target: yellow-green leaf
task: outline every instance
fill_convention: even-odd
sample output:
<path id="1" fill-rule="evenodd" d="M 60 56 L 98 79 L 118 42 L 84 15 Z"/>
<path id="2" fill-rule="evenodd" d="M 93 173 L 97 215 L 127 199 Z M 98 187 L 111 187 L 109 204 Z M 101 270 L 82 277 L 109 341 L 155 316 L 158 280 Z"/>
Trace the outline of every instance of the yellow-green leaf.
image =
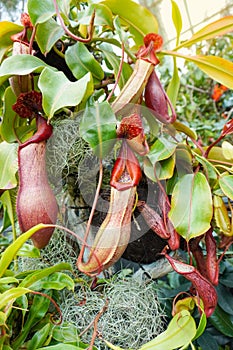
<path id="1" fill-rule="evenodd" d="M 3 22 L 0 22 L 0 62 L 2 58 L 2 57 L 7 49 L 13 44 L 13 41 L 11 40 L 11 36 L 21 31 L 23 28 L 22 26 L 11 22 L 5 21 L 1 21 Z"/>
<path id="2" fill-rule="evenodd" d="M 9 284 L 18 284 L 19 282 L 19 280 L 14 277 L 10 277 L 12 276 L 8 277 L 2 277 L 0 280 L 0 285 Z"/>
<path id="3" fill-rule="evenodd" d="M 114 15 L 118 15 L 122 21 L 124 25 L 128 26 L 129 30 L 134 37 L 137 46 L 141 45 L 143 41 L 143 37 L 147 34 L 151 32 L 158 32 L 158 24 L 156 19 L 154 15 L 146 8 L 135 2 L 131 0 L 126 0 L 122 1 L 116 0 L 103 0 L 102 3 L 110 8 L 110 9 Z"/>
<path id="4" fill-rule="evenodd" d="M 35 290 L 35 286 L 37 283 L 38 282 L 47 277 L 63 270 L 70 270 L 72 269 L 70 264 L 63 262 L 50 267 L 46 268 L 36 271 L 34 271 L 26 276 L 20 284 L 20 287 L 27 288 L 29 287 Z M 72 287 L 73 289 L 73 285 L 72 283 Z"/>
<path id="5" fill-rule="evenodd" d="M 176 59 L 177 58 L 173 57 L 173 74 L 171 79 L 167 88 L 167 94 L 173 106 L 177 105 L 176 104 L 178 94 L 180 86 L 180 79 L 177 66 Z"/>
<path id="6" fill-rule="evenodd" d="M 15 193 L 12 194 L 12 193 L 13 192 L 8 190 L 4 192 L 1 197 L 1 202 L 3 206 L 6 211 L 12 226 L 14 225 L 15 218 L 16 214 L 15 201 Z"/>
<path id="7" fill-rule="evenodd" d="M 172 6 L 172 17 L 174 25 L 176 29 L 177 37 L 177 43 L 179 40 L 180 35 L 182 28 L 182 19 L 179 8 L 177 4 L 174 0 L 171 0 Z"/>
<path id="8" fill-rule="evenodd" d="M 207 25 L 203 28 L 197 32 L 188 40 L 176 47 L 176 50 L 182 47 L 187 47 L 192 45 L 193 44 L 203 40 L 208 40 L 214 38 L 217 36 L 223 35 L 232 31 L 233 31 L 233 16 L 227 16 L 222 18 Z"/>
<path id="9" fill-rule="evenodd" d="M 213 199 L 214 207 L 214 215 L 215 221 L 217 226 L 220 230 L 222 232 L 226 235 L 231 236 L 231 222 L 228 213 L 227 208 L 221 196 L 214 195 Z"/>
<path id="10" fill-rule="evenodd" d="M 153 165 L 157 162 L 162 160 L 167 159 L 174 154 L 175 150 L 176 150 L 177 144 L 174 140 L 170 139 L 165 138 L 167 137 L 160 136 L 162 137 L 158 138 L 152 146 L 150 151 L 148 155 L 147 156 L 150 160 Z"/>
<path id="11" fill-rule="evenodd" d="M 112 20 L 113 18 L 111 10 L 106 6 L 104 4 L 96 3 L 92 3 L 87 7 L 83 13 L 80 13 L 79 17 L 78 24 L 85 25 L 89 25 L 92 16 L 94 11 L 95 11 L 95 17 L 94 24 L 97 26 L 101 26 L 108 27 L 112 29 L 113 29 L 113 25 Z"/>
<path id="12" fill-rule="evenodd" d="M 233 154 L 231 158 L 229 158 L 229 153 L 227 158 L 224 151 L 222 147 L 220 147 L 214 146 L 210 151 L 208 155 L 208 160 L 213 163 L 216 164 L 216 161 L 221 164 L 221 163 L 224 164 L 229 165 L 227 166 L 232 167 L 233 159 Z M 208 148 L 204 148 L 205 151 Z M 198 151 L 196 150 L 194 151 L 198 153 Z"/>
<path id="13" fill-rule="evenodd" d="M 233 145 L 227 141 L 223 141 L 222 146 L 223 153 L 226 158 L 230 160 L 231 159 L 233 159 Z"/>
<path id="14" fill-rule="evenodd" d="M 233 175 L 227 175 L 223 174 L 220 178 L 219 180 L 219 184 L 224 194 L 232 200 L 233 200 Z"/>
<path id="15" fill-rule="evenodd" d="M 168 328 L 154 339 L 141 347 L 140 350 L 170 350 L 188 346 L 196 333 L 196 325 L 194 320 L 189 311 L 185 310 L 182 310 L 173 317 L 168 326 Z"/>
<path id="16" fill-rule="evenodd" d="M 173 154 L 172 156 L 168 158 L 156 163 L 155 166 L 155 171 L 158 178 L 160 180 L 170 179 L 173 176 L 176 163 L 175 155 Z"/>
<path id="17" fill-rule="evenodd" d="M 5 293 L 0 294 L 0 310 L 4 307 L 10 302 L 15 301 L 13 300 L 27 293 L 31 292 L 31 290 L 26 288 L 23 288 L 17 287 L 15 288 L 11 288 L 11 289 L 4 292 Z"/>
<path id="18" fill-rule="evenodd" d="M 188 61 L 190 61 L 194 63 L 204 72 L 210 77 L 215 80 L 219 82 L 227 87 L 231 89 L 233 89 L 233 62 L 231 62 L 223 58 L 211 55 L 204 55 L 190 56 L 175 52 L 176 51 L 163 51 L 163 54 L 169 55 L 182 58 Z"/>
<path id="19" fill-rule="evenodd" d="M 124 349 L 118 346 L 114 345 L 105 339 L 103 339 L 106 344 L 110 349 L 115 350 L 124 350 Z"/>
<path id="20" fill-rule="evenodd" d="M 18 251 L 27 240 L 36 232 L 41 229 L 48 227 L 48 225 L 42 224 L 38 224 L 27 231 L 18 237 L 13 243 L 8 246 L 2 254 L 1 256 L 0 263 L 0 278 L 4 274 L 6 270 L 14 258 Z"/>
<path id="21" fill-rule="evenodd" d="M 4 141 L 0 145 L 0 164 L 1 168 L 0 177 L 0 188 L 3 189 L 10 189 L 16 187 L 17 184 L 16 173 L 18 169 L 17 151 L 17 145 L 15 144 L 10 144 Z"/>
<path id="22" fill-rule="evenodd" d="M 178 132 L 182 132 L 183 133 L 192 139 L 197 140 L 197 135 L 195 131 L 191 129 L 186 125 L 176 120 L 173 124 L 173 125 Z"/>

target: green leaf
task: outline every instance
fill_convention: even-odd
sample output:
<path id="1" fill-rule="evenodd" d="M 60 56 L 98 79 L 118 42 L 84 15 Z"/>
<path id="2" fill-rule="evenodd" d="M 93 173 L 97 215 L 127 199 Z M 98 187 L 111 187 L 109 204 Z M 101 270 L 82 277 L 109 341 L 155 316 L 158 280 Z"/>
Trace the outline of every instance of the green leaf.
<path id="1" fill-rule="evenodd" d="M 11 344 L 14 350 L 18 350 L 24 342 L 28 336 L 29 332 L 30 332 L 32 327 L 43 318 L 48 311 L 48 310 L 50 303 L 50 299 L 41 295 L 35 295 L 32 303 L 30 306 L 26 321 L 21 331 Z M 47 295 L 51 296 L 51 293 L 47 292 Z"/>
<path id="2" fill-rule="evenodd" d="M 231 315 L 233 315 L 233 301 L 232 294 L 229 288 L 227 288 L 220 283 L 219 283 L 217 287 L 216 288 L 218 295 L 218 305 L 226 312 Z"/>
<path id="3" fill-rule="evenodd" d="M 26 288 L 25 288 L 15 287 L 17 288 L 12 288 L 8 290 L 3 293 L 0 294 L 0 310 L 4 308 L 9 302 L 13 302 L 14 300 L 15 299 L 27 293 L 31 292 L 31 290 Z"/>
<path id="4" fill-rule="evenodd" d="M 170 179 L 173 175 L 176 163 L 175 160 L 175 155 L 173 154 L 172 156 L 168 158 L 156 163 L 155 166 L 155 171 L 158 178 L 160 180 Z"/>
<path id="5" fill-rule="evenodd" d="M 103 339 L 105 343 L 110 349 L 115 350 L 124 350 L 124 349 L 118 346 L 114 345 L 105 339 Z"/>
<path id="6" fill-rule="evenodd" d="M 115 78 L 116 80 L 116 77 L 119 71 L 120 63 L 120 59 L 115 53 L 110 51 L 111 50 L 102 49 L 102 46 L 101 49 L 107 61 L 111 66 L 114 72 Z M 125 62 L 123 64 L 122 70 L 118 84 L 120 89 L 124 88 L 123 87 L 126 83 L 131 75 L 133 70 L 132 67 Z"/>
<path id="7" fill-rule="evenodd" d="M 142 6 L 131 0 L 126 0 L 122 1 L 116 0 L 103 0 L 101 3 L 109 7 L 114 15 L 118 15 L 122 21 L 124 25 L 128 26 L 130 32 L 134 37 L 135 42 L 137 46 L 142 45 L 143 41 L 143 37 L 147 34 L 153 32 L 158 33 L 158 24 L 156 19 L 152 13 L 146 8 Z"/>
<path id="8" fill-rule="evenodd" d="M 95 90 L 95 93 L 94 90 L 94 85 L 92 76 L 89 77 L 91 78 L 90 80 L 87 84 L 87 85 L 86 89 L 85 94 L 81 102 L 78 107 L 79 111 L 83 111 L 86 107 L 87 102 L 91 96 L 96 96 L 98 95 L 97 99 L 105 94 L 103 89 Z"/>
<path id="9" fill-rule="evenodd" d="M 97 103 L 97 102 L 92 105 L 87 106 L 81 120 L 80 127 L 80 134 L 83 139 L 89 143 L 95 155 L 102 159 L 107 155 L 112 148 L 116 140 L 116 120 L 115 115 L 112 110 L 108 102 L 105 101 L 101 103 Z"/>
<path id="10" fill-rule="evenodd" d="M 46 340 L 49 335 L 51 329 L 51 325 L 52 324 L 48 323 L 46 324 L 36 332 L 27 344 L 27 350 L 35 350 L 39 348 L 37 347 L 43 346 Z"/>
<path id="11" fill-rule="evenodd" d="M 179 178 L 186 174 L 190 174 L 193 173 L 192 158 L 192 156 L 189 147 L 184 144 L 180 143 L 177 147 L 176 150 L 175 155 L 176 153 L 176 168 Z"/>
<path id="12" fill-rule="evenodd" d="M 15 127 L 17 116 L 16 118 L 16 113 L 13 111 L 12 106 L 16 101 L 16 96 L 13 92 L 10 86 L 6 88 L 4 95 L 4 102 L 3 119 L 0 127 L 1 135 L 2 139 L 10 143 L 16 141 L 16 138 Z"/>
<path id="13" fill-rule="evenodd" d="M 14 350 L 9 346 L 7 345 L 3 345 L 3 350 Z"/>
<path id="14" fill-rule="evenodd" d="M 151 162 L 146 156 L 144 159 L 143 166 L 143 170 L 146 176 L 150 179 L 155 182 L 157 182 L 157 180 L 155 176 L 154 169 L 154 164 L 153 166 Z"/>
<path id="15" fill-rule="evenodd" d="M 27 6 L 28 8 L 28 12 L 33 25 L 34 25 L 45 22 L 52 17 L 55 13 L 55 8 L 53 2 L 54 1 L 46 0 L 40 0 L 42 1 L 34 0 L 28 0 Z"/>
<path id="16" fill-rule="evenodd" d="M 19 280 L 14 277 L 2 277 L 0 280 L 0 284 L 16 284 L 14 283 L 18 284 L 19 282 Z"/>
<path id="17" fill-rule="evenodd" d="M 49 290 L 50 289 L 57 290 L 61 290 L 65 288 L 69 290 L 73 290 L 74 288 L 74 281 L 67 275 L 63 273 L 59 272 L 54 272 L 48 276 L 41 279 L 31 285 L 31 289 L 36 290 L 34 291 L 39 291 L 43 289 Z"/>
<path id="18" fill-rule="evenodd" d="M 21 235 L 11 244 L 7 247 L 3 253 L 2 253 L 0 261 L 0 277 L 2 277 L 5 272 L 12 261 L 16 255 L 18 251 L 27 240 L 36 232 L 41 229 L 45 229 L 48 225 L 42 224 L 38 224 Z"/>
<path id="19" fill-rule="evenodd" d="M 41 23 L 37 26 L 36 37 L 37 43 L 42 53 L 46 55 L 46 53 L 50 51 L 56 42 L 63 36 L 64 32 L 64 31 L 60 25 L 52 18 L 51 18 L 45 22 Z"/>
<path id="20" fill-rule="evenodd" d="M 230 160 L 231 159 L 233 159 L 233 146 L 230 142 L 226 141 L 223 141 L 221 146 L 222 146 L 223 153 L 225 157 L 226 158 Z"/>
<path id="21" fill-rule="evenodd" d="M 34 258 L 39 258 L 40 256 L 40 250 L 37 248 L 30 244 L 25 243 L 19 250 L 17 253 L 17 256 L 20 256 Z"/>
<path id="22" fill-rule="evenodd" d="M 151 341 L 142 346 L 139 350 L 170 350 L 188 346 L 196 333 L 196 326 L 195 322 L 193 318 L 187 310 L 183 310 L 175 315 L 170 322 L 166 330 Z"/>
<path id="23" fill-rule="evenodd" d="M 1 169 L 0 176 L 0 189 L 10 189 L 16 187 L 17 185 L 16 173 L 18 169 L 17 147 L 17 144 L 10 144 L 4 141 L 0 143 L 0 165 Z"/>
<path id="24" fill-rule="evenodd" d="M 209 229 L 213 213 L 211 191 L 205 176 L 201 173 L 194 174 L 188 174 L 179 179 L 173 190 L 171 202 L 171 209 L 169 213 L 169 217 L 178 233 L 185 239 L 188 241 L 193 238 L 203 234 Z"/>
<path id="25" fill-rule="evenodd" d="M 218 306 L 217 306 L 214 312 L 209 318 L 209 320 L 214 327 L 220 332 L 225 335 L 231 338 L 232 338 L 233 330 L 233 324 L 230 315 L 225 312 Z"/>
<path id="26" fill-rule="evenodd" d="M 14 225 L 15 217 L 16 210 L 15 205 L 15 197 L 14 199 L 15 193 L 12 194 L 11 191 L 8 190 L 3 193 L 1 197 L 1 202 L 4 208 L 6 209 L 8 218 L 10 219 L 10 222 L 13 228 Z"/>
<path id="27" fill-rule="evenodd" d="M 173 74 L 166 91 L 169 98 L 173 106 L 177 105 L 176 104 L 178 94 L 180 86 L 180 79 L 177 66 L 176 59 L 177 58 L 173 57 Z"/>
<path id="28" fill-rule="evenodd" d="M 207 322 L 207 318 L 204 312 L 202 312 L 198 326 L 196 334 L 194 339 L 192 339 L 193 341 L 198 338 L 202 335 L 206 328 Z"/>
<path id="29" fill-rule="evenodd" d="M 233 63 L 223 58 L 211 55 L 206 55 L 189 56 L 173 51 L 163 51 L 163 54 L 167 54 L 173 56 L 183 58 L 188 61 L 195 63 L 200 69 L 210 77 L 224 85 L 230 89 L 233 89 Z"/>
<path id="30" fill-rule="evenodd" d="M 221 278 L 221 284 L 223 284 L 223 285 L 228 287 L 233 288 L 233 272 L 225 272 L 223 276 Z"/>
<path id="31" fill-rule="evenodd" d="M 74 324 L 70 323 L 71 324 L 67 323 L 66 325 L 65 321 L 62 325 L 58 325 L 53 328 L 53 333 L 52 335 L 55 340 L 60 343 L 73 343 L 77 342 L 78 336 L 77 328 Z"/>
<path id="32" fill-rule="evenodd" d="M 94 24 L 97 26 L 104 26 L 113 29 L 112 16 L 113 18 L 112 13 L 110 9 L 106 6 L 103 4 L 98 3 L 94 3 L 89 5 L 83 13 L 84 14 L 80 13 L 80 14 L 78 22 L 80 24 L 89 25 L 93 12 L 95 11 L 95 17 Z"/>
<path id="33" fill-rule="evenodd" d="M 65 347 L 64 344 L 57 344 L 55 345 L 49 346 L 41 348 L 36 349 L 39 350 L 65 350 L 63 349 L 68 350 L 82 350 L 86 347 L 81 346 L 83 347 L 81 347 L 68 344 L 65 344 Z"/>
<path id="34" fill-rule="evenodd" d="M 27 75 L 33 72 L 38 73 L 39 73 L 45 68 L 43 67 L 48 67 L 48 65 L 38 58 L 34 56 L 26 54 L 21 54 L 23 55 L 17 55 L 11 56 L 5 60 L 3 62 L 0 68 L 0 85 L 11 76 L 14 75 Z M 52 66 L 51 69 L 53 69 Z"/>
<path id="35" fill-rule="evenodd" d="M 224 194 L 232 200 L 233 200 L 233 175 L 227 175 L 223 174 L 219 179 L 219 184 Z"/>
<path id="36" fill-rule="evenodd" d="M 49 69 L 50 68 L 45 68 L 41 74 L 39 79 L 38 84 L 43 96 L 43 103 L 42 101 L 44 111 L 50 120 L 52 118 L 55 112 L 64 107 L 69 106 L 75 106 L 79 104 L 82 100 L 84 98 L 87 86 L 91 79 L 90 73 L 87 74 L 82 78 L 76 82 L 70 82 L 63 72 L 55 72 Z"/>
<path id="37" fill-rule="evenodd" d="M 207 331 L 205 331 L 205 333 L 198 338 L 197 341 L 198 344 L 200 348 L 198 349 L 205 350 L 210 350 L 208 349 L 215 350 L 220 350 L 219 345 L 217 341 L 213 336 L 213 334 Z"/>
<path id="38" fill-rule="evenodd" d="M 7 50 L 7 49 L 13 45 L 13 41 L 11 40 L 11 36 L 23 30 L 23 27 L 20 25 L 10 22 L 6 21 L 2 21 L 1 23 L 0 21 L 0 63 L 2 59 L 2 58 Z"/>
<path id="39" fill-rule="evenodd" d="M 25 140 L 25 135 L 27 139 L 29 133 L 35 130 L 35 123 L 32 122 L 29 126 L 26 118 L 21 118 L 13 111 L 12 106 L 16 101 L 16 96 L 13 92 L 10 86 L 6 88 L 4 95 L 4 103 L 3 118 L 2 122 L 0 126 L 0 134 L 2 139 L 10 143 L 20 140 Z"/>
<path id="40" fill-rule="evenodd" d="M 98 80 L 102 80 L 104 77 L 104 72 L 102 68 L 84 44 L 80 42 L 78 42 L 74 45 L 70 46 L 67 50 L 65 54 L 65 60 L 68 66 L 72 72 L 74 76 L 78 79 L 82 78 L 85 75 L 89 72 L 91 72 L 93 77 L 97 79 Z"/>
<path id="41" fill-rule="evenodd" d="M 171 0 L 172 6 L 172 15 L 173 23 L 176 29 L 177 39 L 177 44 L 175 45 L 178 45 L 180 35 L 182 28 L 182 19 L 179 8 L 177 4 L 174 0 Z"/>
<path id="42" fill-rule="evenodd" d="M 65 17 L 67 20 L 69 17 L 69 16 L 71 8 L 71 0 L 57 0 L 57 3 L 59 7 L 60 11 L 64 18 Z"/>
<path id="43" fill-rule="evenodd" d="M 48 277 L 49 275 L 54 274 L 60 271 L 65 270 L 70 270 L 72 269 L 69 263 L 60 263 L 51 267 L 36 271 L 33 272 L 26 277 L 24 279 L 20 284 L 21 287 L 29 287 L 29 286 L 34 289 L 35 286 L 37 286 L 37 282 L 43 279 Z"/>
<path id="44" fill-rule="evenodd" d="M 209 161 L 214 161 L 214 165 L 215 164 L 217 160 L 220 163 L 224 162 L 226 164 L 230 167 L 232 166 L 233 159 L 233 155 L 230 159 L 229 157 L 229 153 L 226 158 L 225 153 L 222 147 L 216 147 L 216 146 L 212 148 L 209 153 L 208 156 Z M 203 149 L 206 150 L 206 148 Z M 195 151 L 198 152 L 198 151 L 199 150 Z"/>
<path id="45" fill-rule="evenodd" d="M 117 16 L 115 17 L 113 22 L 116 35 L 118 36 L 121 42 L 125 44 L 126 43 L 127 45 L 127 42 L 130 38 L 130 33 L 125 31 L 125 28 L 121 26 L 120 20 L 119 16 Z"/>
<path id="46" fill-rule="evenodd" d="M 176 120 L 172 125 L 174 126 L 176 130 L 183 133 L 189 137 L 195 140 L 197 140 L 197 135 L 195 131 L 191 129 L 186 125 L 180 122 L 179 122 Z M 171 96 L 172 100 L 174 98 L 172 94 Z"/>
<path id="47" fill-rule="evenodd" d="M 150 160 L 153 165 L 157 162 L 168 158 L 175 152 L 177 145 L 177 143 L 172 140 L 168 140 L 168 139 L 162 136 L 161 137 L 157 139 L 155 143 L 153 144 L 149 153 L 147 156 Z"/>
<path id="48" fill-rule="evenodd" d="M 209 24 L 200 30 L 195 33 L 190 39 L 185 41 L 177 47 L 176 46 L 176 50 L 182 47 L 188 47 L 202 40 L 207 40 L 216 38 L 218 36 L 223 35 L 232 31 L 233 29 L 233 16 L 226 16 Z"/>
<path id="49" fill-rule="evenodd" d="M 173 72 L 172 79 L 171 79 L 167 88 L 167 93 L 170 99 L 173 106 L 177 105 L 176 104 L 178 94 L 180 85 L 180 80 L 177 66 L 176 59 L 177 58 L 173 57 Z M 176 3 L 174 0 L 171 0 L 172 8 L 172 15 L 173 23 L 175 27 L 176 31 L 176 45 L 178 45 L 180 39 L 180 35 L 182 28 L 182 20 L 178 5 Z"/>
<path id="50" fill-rule="evenodd" d="M 203 167 L 204 169 L 209 182 L 210 186 L 213 187 L 215 186 L 218 180 L 218 178 L 215 167 L 205 158 L 195 153 L 195 155 L 194 155 L 199 162 Z"/>
<path id="51" fill-rule="evenodd" d="M 6 327 L 7 316 L 5 312 L 0 311 L 0 326 L 4 326 Z M 3 335 L 0 340 L 0 346 L 2 346 L 3 342 L 5 342 L 6 333 L 4 337 Z M 4 347 L 3 348 L 4 350 Z"/>

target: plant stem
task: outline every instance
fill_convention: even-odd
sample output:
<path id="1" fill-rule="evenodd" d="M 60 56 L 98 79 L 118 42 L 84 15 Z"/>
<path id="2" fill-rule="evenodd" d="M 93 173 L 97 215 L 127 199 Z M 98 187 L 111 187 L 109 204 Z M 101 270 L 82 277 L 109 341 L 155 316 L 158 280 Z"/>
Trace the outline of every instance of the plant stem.
<path id="1" fill-rule="evenodd" d="M 93 13 L 91 17 L 91 18 L 88 30 L 88 37 L 86 38 L 79 37 L 74 34 L 66 27 L 62 17 L 60 14 L 57 2 L 56 0 L 53 0 L 54 5 L 56 12 L 57 17 L 58 17 L 62 27 L 66 34 L 76 41 L 84 43 L 87 43 L 91 41 L 92 39 L 94 27 L 95 11 Z"/>
<path id="2" fill-rule="evenodd" d="M 94 330 L 92 336 L 91 341 L 89 345 L 88 350 L 92 350 L 94 345 L 95 340 L 98 335 L 98 331 L 97 326 L 98 326 L 98 322 L 103 313 L 107 310 L 108 304 L 108 300 L 106 300 L 105 304 L 100 311 L 99 311 L 94 320 Z"/>
<path id="3" fill-rule="evenodd" d="M 84 238 L 84 243 L 81 248 L 80 253 L 81 260 L 83 257 L 84 251 L 86 247 L 86 241 L 90 231 L 92 221 L 97 203 L 101 186 L 102 185 L 103 175 L 103 168 L 102 159 L 100 159 L 99 178 L 97 187 L 94 200 L 93 203 L 90 214 L 87 224 L 85 233 Z"/>

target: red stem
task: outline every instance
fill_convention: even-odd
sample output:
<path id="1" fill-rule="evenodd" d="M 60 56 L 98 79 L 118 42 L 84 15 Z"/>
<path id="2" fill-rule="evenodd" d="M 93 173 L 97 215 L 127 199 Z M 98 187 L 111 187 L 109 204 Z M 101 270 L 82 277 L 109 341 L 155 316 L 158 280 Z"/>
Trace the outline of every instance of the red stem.
<path id="1" fill-rule="evenodd" d="M 220 142 L 225 135 L 223 136 L 222 134 L 218 139 L 213 142 L 207 149 L 204 154 L 204 157 L 207 158 L 210 151 L 216 144 Z"/>
<path id="2" fill-rule="evenodd" d="M 60 21 L 62 27 L 67 35 L 68 35 L 73 39 L 76 41 L 84 43 L 87 43 L 91 41 L 93 36 L 94 21 L 95 17 L 95 12 L 92 14 L 88 30 L 88 37 L 86 38 L 79 37 L 74 34 L 66 27 L 62 17 L 61 16 L 59 10 L 58 5 L 56 0 L 53 0 L 55 9 L 56 10 L 56 14 L 58 17 Z"/>
<path id="3" fill-rule="evenodd" d="M 32 55 L 33 45 L 34 40 L 36 35 L 36 26 L 33 26 L 32 34 L 30 39 L 29 46 L 29 51 L 30 55 Z"/>
<path id="4" fill-rule="evenodd" d="M 60 320 L 57 322 L 53 324 L 60 325 L 62 322 L 62 315 L 60 307 L 58 305 L 53 298 L 52 298 L 48 295 L 44 293 L 41 292 L 31 291 L 32 294 L 35 294 L 40 295 L 50 300 L 50 301 L 54 306 L 55 308 L 58 312 L 60 316 Z"/>

